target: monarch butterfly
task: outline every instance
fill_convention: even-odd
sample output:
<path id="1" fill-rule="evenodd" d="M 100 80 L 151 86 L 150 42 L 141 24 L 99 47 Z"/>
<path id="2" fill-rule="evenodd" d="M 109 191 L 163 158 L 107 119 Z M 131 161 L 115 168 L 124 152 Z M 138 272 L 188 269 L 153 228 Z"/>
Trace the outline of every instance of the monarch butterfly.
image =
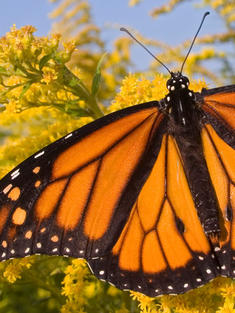
<path id="1" fill-rule="evenodd" d="M 150 296 L 157 296 L 163 294 L 178 294 L 202 285 L 219 275 L 235 278 L 235 85 L 207 90 L 203 89 L 201 93 L 195 93 L 188 88 L 189 82 L 188 78 L 182 75 L 183 63 L 181 71 L 176 73 L 169 72 L 171 76 L 167 83 L 168 94 L 164 99 L 141 104 L 112 113 L 78 129 L 46 147 L 30 157 L 15 168 L 0 181 L 0 260 L 37 254 L 64 255 L 79 258 L 85 258 L 96 276 L 113 284 L 122 289 L 132 289 Z"/>

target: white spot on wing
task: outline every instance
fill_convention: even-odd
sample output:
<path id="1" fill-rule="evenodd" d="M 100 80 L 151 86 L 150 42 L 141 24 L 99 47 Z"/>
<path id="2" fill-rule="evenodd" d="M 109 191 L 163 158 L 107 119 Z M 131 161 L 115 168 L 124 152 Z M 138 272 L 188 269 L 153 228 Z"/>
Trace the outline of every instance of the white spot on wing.
<path id="1" fill-rule="evenodd" d="M 7 192 L 10 191 L 10 189 L 11 189 L 13 185 L 11 184 L 7 185 L 3 190 L 3 193 L 5 194 L 9 193 Z"/>
<path id="2" fill-rule="evenodd" d="M 20 175 L 20 173 L 18 171 L 16 174 L 11 176 L 11 178 L 12 180 L 16 178 L 16 177 Z"/>
<path id="3" fill-rule="evenodd" d="M 67 135 L 66 134 L 65 139 L 67 139 L 72 136 L 72 133 L 71 133 Z"/>
<path id="4" fill-rule="evenodd" d="M 37 248 L 41 248 L 42 246 L 43 245 L 39 242 L 36 244 Z"/>
<path id="5" fill-rule="evenodd" d="M 41 151 L 41 152 L 35 155 L 34 158 L 37 158 L 41 156 L 45 153 L 45 151 Z"/>
<path id="6" fill-rule="evenodd" d="M 15 176 L 19 171 L 20 169 L 19 168 L 12 173 L 11 172 L 11 176 Z"/>
<path id="7" fill-rule="evenodd" d="M 100 276 L 101 275 L 104 275 L 105 271 L 103 270 L 99 271 Z"/>

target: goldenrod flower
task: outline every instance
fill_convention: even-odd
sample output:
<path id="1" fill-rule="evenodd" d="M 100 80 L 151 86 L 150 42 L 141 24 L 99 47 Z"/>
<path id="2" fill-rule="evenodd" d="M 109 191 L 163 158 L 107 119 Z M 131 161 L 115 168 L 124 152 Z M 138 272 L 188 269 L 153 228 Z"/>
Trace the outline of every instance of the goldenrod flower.
<path id="1" fill-rule="evenodd" d="M 10 262 L 6 267 L 3 273 L 3 277 L 7 279 L 10 283 L 14 283 L 16 280 L 21 278 L 21 272 L 26 269 L 25 268 L 29 269 L 31 267 L 33 260 L 33 258 L 27 258 L 23 259 L 15 259 Z"/>
<path id="2" fill-rule="evenodd" d="M 41 70 L 43 71 L 41 82 L 46 82 L 44 83 L 48 84 L 52 82 L 58 78 L 57 74 L 55 70 L 55 69 L 49 67 L 45 67 Z"/>

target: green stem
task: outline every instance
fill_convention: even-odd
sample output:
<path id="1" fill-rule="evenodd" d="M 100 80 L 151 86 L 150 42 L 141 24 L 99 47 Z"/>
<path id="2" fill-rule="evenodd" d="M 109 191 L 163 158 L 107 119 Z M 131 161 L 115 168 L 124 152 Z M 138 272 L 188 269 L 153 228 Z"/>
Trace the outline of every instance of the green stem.
<path id="1" fill-rule="evenodd" d="M 64 302 L 63 298 L 64 298 L 61 294 L 61 290 L 58 288 L 53 287 L 53 286 L 48 284 L 46 281 L 46 279 L 41 279 L 37 276 L 32 273 L 32 271 L 29 272 L 31 273 L 25 273 L 25 276 L 29 284 L 34 284 L 37 286 L 50 292 L 53 297 L 56 298 L 61 305 L 65 303 Z"/>

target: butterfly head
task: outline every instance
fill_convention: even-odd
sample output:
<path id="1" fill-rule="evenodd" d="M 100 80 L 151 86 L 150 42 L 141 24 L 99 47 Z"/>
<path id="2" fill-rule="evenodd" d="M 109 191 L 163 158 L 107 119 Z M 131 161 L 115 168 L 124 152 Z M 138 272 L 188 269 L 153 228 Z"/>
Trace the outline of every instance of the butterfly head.
<path id="1" fill-rule="evenodd" d="M 189 79 L 185 76 L 184 76 L 179 72 L 175 73 L 171 73 L 171 77 L 167 82 L 167 89 L 170 91 L 172 91 L 184 89 L 188 89 L 189 83 Z"/>

